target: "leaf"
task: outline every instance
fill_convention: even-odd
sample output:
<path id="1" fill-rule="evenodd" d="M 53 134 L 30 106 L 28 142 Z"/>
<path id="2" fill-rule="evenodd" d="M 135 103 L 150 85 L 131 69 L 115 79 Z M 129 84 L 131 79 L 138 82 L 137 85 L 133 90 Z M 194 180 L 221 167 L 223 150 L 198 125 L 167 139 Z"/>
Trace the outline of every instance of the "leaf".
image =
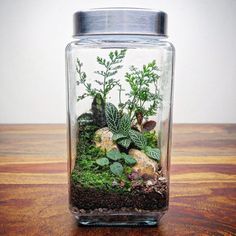
<path id="1" fill-rule="evenodd" d="M 129 165 L 133 165 L 137 163 L 137 162 L 132 156 L 125 154 L 127 153 L 122 153 L 122 157 L 124 158 L 126 164 Z"/>
<path id="2" fill-rule="evenodd" d="M 103 84 L 101 81 L 97 80 L 95 80 L 96 83 L 100 85 L 104 85 Z"/>
<path id="3" fill-rule="evenodd" d="M 108 154 L 106 154 L 108 158 L 114 161 L 121 159 L 121 153 L 117 150 L 112 150 L 108 152 L 106 153 Z"/>
<path id="4" fill-rule="evenodd" d="M 125 138 L 123 139 L 119 139 L 117 142 L 118 144 L 126 148 L 128 148 L 129 147 L 131 143 L 131 139 L 129 138 Z"/>
<path id="5" fill-rule="evenodd" d="M 105 104 L 104 99 L 103 99 L 101 94 L 97 93 L 94 98 L 92 104 L 92 108 L 91 108 L 93 115 L 93 119 L 94 123 L 100 127 L 104 127 L 106 126 L 105 109 Z"/>
<path id="6" fill-rule="evenodd" d="M 146 155 L 151 158 L 155 160 L 160 161 L 160 149 L 154 148 L 150 148 L 152 147 L 147 146 L 144 151 L 145 151 Z"/>
<path id="7" fill-rule="evenodd" d="M 105 115 L 107 123 L 109 130 L 113 133 L 118 133 L 119 127 L 119 121 L 120 121 L 119 117 L 119 113 L 116 107 L 111 103 L 107 103 L 105 109 Z"/>
<path id="8" fill-rule="evenodd" d="M 121 119 L 120 121 L 119 132 L 120 133 L 124 133 L 122 134 L 128 135 L 128 133 L 131 128 L 131 122 L 130 118 L 128 114 L 124 114 Z"/>
<path id="9" fill-rule="evenodd" d="M 118 176 L 120 176 L 123 172 L 123 166 L 118 162 L 114 162 L 111 166 L 110 164 L 110 169 L 112 173 Z"/>
<path id="10" fill-rule="evenodd" d="M 83 126 L 88 124 L 92 124 L 93 122 L 93 115 L 90 113 L 84 113 L 80 115 L 77 119 L 78 122 L 80 126 Z"/>
<path id="11" fill-rule="evenodd" d="M 119 139 L 127 137 L 123 134 L 119 133 L 115 133 L 116 134 L 113 134 L 112 138 L 115 142 L 116 141 Z"/>
<path id="12" fill-rule="evenodd" d="M 147 140 L 143 134 L 137 131 L 131 129 L 129 132 L 130 137 L 133 142 L 137 147 L 141 149 L 145 149 L 145 148 L 147 144 Z"/>
<path id="13" fill-rule="evenodd" d="M 156 125 L 156 122 L 152 120 L 148 121 L 146 121 L 143 125 L 143 130 L 146 131 L 150 131 L 154 129 Z"/>
<path id="14" fill-rule="evenodd" d="M 109 53 L 109 57 L 112 61 L 114 57 L 114 53 L 112 52 Z"/>
<path id="15" fill-rule="evenodd" d="M 96 160 L 96 163 L 101 166 L 104 166 L 109 164 L 109 162 L 108 158 L 107 158 L 103 157 L 105 158 L 100 158 Z"/>

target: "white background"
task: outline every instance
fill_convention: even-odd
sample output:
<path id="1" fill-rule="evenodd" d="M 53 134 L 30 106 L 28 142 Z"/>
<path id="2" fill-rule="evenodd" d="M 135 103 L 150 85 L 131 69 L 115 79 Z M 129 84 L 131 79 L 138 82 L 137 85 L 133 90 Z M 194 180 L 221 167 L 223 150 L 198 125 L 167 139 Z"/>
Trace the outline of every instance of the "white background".
<path id="1" fill-rule="evenodd" d="M 65 123 L 65 108 L 64 47 L 71 40 L 72 30 L 72 14 L 77 10 L 95 7 L 113 7 L 117 6 L 140 7 L 159 9 L 167 12 L 169 16 L 169 37 L 176 47 L 175 87 L 174 122 L 183 123 L 236 123 L 236 0 L 165 0 L 161 1 L 149 0 L 122 1 L 100 0 L 95 1 L 67 0 L 0 0 L 0 123 Z"/>

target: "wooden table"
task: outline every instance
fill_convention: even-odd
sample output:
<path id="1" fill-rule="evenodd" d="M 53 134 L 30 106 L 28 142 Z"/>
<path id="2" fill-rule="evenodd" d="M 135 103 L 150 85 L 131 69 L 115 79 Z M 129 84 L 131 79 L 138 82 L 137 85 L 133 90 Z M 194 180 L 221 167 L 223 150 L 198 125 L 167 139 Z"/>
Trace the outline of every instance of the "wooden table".
<path id="1" fill-rule="evenodd" d="M 67 207 L 67 188 L 65 142 L 65 126 L 61 125 L 0 125 L 0 235 L 41 235 L 81 235 L 85 236 L 94 235 L 118 236 L 165 235 L 236 235 L 236 130 L 236 125 L 175 125 L 173 135 L 173 153 L 172 160 L 170 210 L 163 218 L 159 228 L 78 228 Z"/>

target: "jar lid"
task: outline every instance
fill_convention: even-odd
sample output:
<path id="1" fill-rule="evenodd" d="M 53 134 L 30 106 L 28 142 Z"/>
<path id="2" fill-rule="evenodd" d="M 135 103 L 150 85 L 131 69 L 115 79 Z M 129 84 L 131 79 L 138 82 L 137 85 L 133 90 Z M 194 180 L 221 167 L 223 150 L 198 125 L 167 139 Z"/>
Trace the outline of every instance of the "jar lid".
<path id="1" fill-rule="evenodd" d="M 166 37 L 167 29 L 167 15 L 165 12 L 146 9 L 136 8 L 100 8 L 83 11 L 79 11 L 74 14 L 74 37 L 85 35 L 106 35 L 118 34 L 139 35 L 148 35 L 161 36 Z"/>

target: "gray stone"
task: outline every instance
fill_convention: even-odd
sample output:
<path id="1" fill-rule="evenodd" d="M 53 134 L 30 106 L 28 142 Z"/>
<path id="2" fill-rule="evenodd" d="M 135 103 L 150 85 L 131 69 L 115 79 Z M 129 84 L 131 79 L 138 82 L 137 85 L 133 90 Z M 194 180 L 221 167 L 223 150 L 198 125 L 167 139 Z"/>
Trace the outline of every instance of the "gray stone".
<path id="1" fill-rule="evenodd" d="M 129 154 L 130 155 L 138 162 L 133 166 L 133 170 L 138 172 L 142 175 L 146 175 L 145 174 L 150 176 L 154 176 L 155 173 L 158 169 L 158 163 L 155 161 L 151 159 L 143 152 L 139 150 L 135 149 L 130 149 Z"/>
<path id="2" fill-rule="evenodd" d="M 95 132 L 95 142 L 96 146 L 102 148 L 100 149 L 108 151 L 113 150 L 118 150 L 118 149 L 117 145 L 113 142 L 112 138 L 113 134 L 112 133 L 108 128 L 109 127 L 105 127 L 100 129 Z"/>

